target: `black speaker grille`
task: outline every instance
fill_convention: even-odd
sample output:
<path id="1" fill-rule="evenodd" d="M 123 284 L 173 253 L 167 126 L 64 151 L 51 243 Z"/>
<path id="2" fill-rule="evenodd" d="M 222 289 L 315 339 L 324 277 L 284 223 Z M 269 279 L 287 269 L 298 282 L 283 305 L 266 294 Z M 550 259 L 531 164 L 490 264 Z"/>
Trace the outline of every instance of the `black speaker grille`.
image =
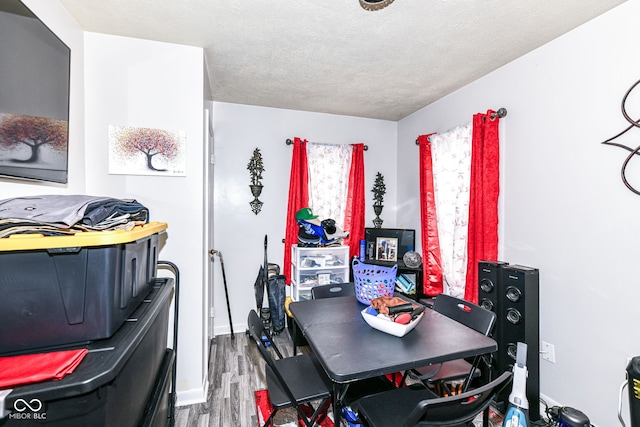
<path id="1" fill-rule="evenodd" d="M 539 270 L 534 268 L 515 265 L 502 265 L 501 270 L 501 277 L 498 283 L 498 291 L 499 297 L 496 301 L 498 318 L 497 322 L 499 333 L 495 337 L 498 343 L 499 350 L 496 358 L 497 376 L 506 371 L 511 370 L 516 359 L 517 343 L 522 342 L 527 344 L 527 368 L 528 372 L 527 385 L 527 398 L 529 402 L 529 413 L 532 421 L 539 420 Z M 497 401 L 508 401 L 509 390 L 504 390 L 498 396 Z"/>

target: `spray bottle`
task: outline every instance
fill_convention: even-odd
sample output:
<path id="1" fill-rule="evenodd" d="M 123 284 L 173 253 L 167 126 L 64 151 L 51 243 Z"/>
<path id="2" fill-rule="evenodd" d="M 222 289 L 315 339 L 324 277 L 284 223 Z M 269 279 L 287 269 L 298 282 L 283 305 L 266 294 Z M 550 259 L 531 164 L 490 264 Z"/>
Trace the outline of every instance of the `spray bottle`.
<path id="1" fill-rule="evenodd" d="M 526 367 L 527 349 L 527 344 L 518 342 L 517 347 L 516 362 L 513 367 L 513 383 L 512 390 L 509 396 L 509 403 L 505 419 L 502 427 L 528 427 L 529 423 L 529 418 L 528 414 L 529 404 L 526 395 L 526 381 L 528 372 Z"/>

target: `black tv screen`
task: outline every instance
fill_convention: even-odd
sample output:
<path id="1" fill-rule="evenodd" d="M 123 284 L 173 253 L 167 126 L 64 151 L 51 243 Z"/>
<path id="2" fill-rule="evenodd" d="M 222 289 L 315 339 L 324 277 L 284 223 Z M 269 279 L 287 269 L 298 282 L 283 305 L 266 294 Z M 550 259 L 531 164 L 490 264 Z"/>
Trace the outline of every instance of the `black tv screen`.
<path id="1" fill-rule="evenodd" d="M 0 0 L 0 175 L 10 177 L 67 183 L 70 65 L 70 49 L 19 0 Z"/>
<path id="2" fill-rule="evenodd" d="M 411 250 L 415 250 L 415 229 L 370 228 L 365 228 L 366 252 L 365 260 L 370 260 L 396 262 L 401 262 L 402 258 L 407 251 Z"/>

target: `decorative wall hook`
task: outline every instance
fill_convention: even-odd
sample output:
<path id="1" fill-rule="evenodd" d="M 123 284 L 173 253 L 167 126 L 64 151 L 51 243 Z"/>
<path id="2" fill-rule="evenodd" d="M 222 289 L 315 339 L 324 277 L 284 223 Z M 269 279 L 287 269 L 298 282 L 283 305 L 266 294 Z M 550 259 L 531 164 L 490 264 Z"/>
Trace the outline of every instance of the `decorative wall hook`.
<path id="1" fill-rule="evenodd" d="M 383 175 L 379 172 L 378 172 L 375 179 L 374 185 L 372 191 L 374 194 L 374 202 L 373 207 L 376 217 L 373 221 L 375 228 L 381 228 L 383 221 L 379 216 L 381 214 L 383 207 L 383 199 L 386 192 L 386 188 Z"/>
<path id="2" fill-rule="evenodd" d="M 246 169 L 250 171 L 251 183 L 249 186 L 254 199 L 250 203 L 252 211 L 257 215 L 261 210 L 263 203 L 258 198 L 261 194 L 263 187 L 261 182 L 262 174 L 265 170 L 263 164 L 262 156 L 259 149 L 256 147 Z"/>

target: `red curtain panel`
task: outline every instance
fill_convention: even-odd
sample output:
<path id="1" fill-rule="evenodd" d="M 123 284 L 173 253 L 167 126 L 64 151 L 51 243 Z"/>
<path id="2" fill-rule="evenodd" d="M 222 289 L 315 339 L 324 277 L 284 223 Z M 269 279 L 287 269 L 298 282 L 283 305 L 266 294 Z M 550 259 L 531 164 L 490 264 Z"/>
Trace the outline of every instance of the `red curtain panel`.
<path id="1" fill-rule="evenodd" d="M 424 135 L 418 137 L 418 141 L 420 156 L 420 203 L 421 225 L 421 239 L 423 251 L 423 291 L 425 295 L 434 296 L 443 292 L 443 274 L 437 222 L 433 176 L 431 149 L 429 138 L 432 134 Z"/>
<path id="2" fill-rule="evenodd" d="M 488 110 L 486 114 L 476 114 L 473 118 L 471 175 L 470 191 L 468 237 L 467 245 L 468 249 L 467 266 L 465 290 L 465 300 L 476 303 L 478 299 L 478 262 L 482 260 L 498 260 L 498 200 L 500 188 L 499 183 L 499 162 L 500 158 L 499 139 L 499 118 L 490 118 L 494 111 Z"/>
<path id="3" fill-rule="evenodd" d="M 364 237 L 365 200 L 364 179 L 364 144 L 352 144 L 353 149 L 350 172 L 347 205 L 345 211 L 344 230 L 349 231 L 349 237 L 344 240 L 344 244 L 350 246 L 350 257 L 359 256 L 359 243 Z"/>
<path id="4" fill-rule="evenodd" d="M 284 258 L 284 264 L 281 272 L 286 276 L 286 284 L 289 285 L 291 280 L 291 246 L 297 243 L 298 226 L 295 217 L 298 210 L 308 206 L 308 172 L 306 150 L 306 143 L 308 142 L 297 137 L 294 139 L 290 177 L 290 181 L 285 231 Z"/>

